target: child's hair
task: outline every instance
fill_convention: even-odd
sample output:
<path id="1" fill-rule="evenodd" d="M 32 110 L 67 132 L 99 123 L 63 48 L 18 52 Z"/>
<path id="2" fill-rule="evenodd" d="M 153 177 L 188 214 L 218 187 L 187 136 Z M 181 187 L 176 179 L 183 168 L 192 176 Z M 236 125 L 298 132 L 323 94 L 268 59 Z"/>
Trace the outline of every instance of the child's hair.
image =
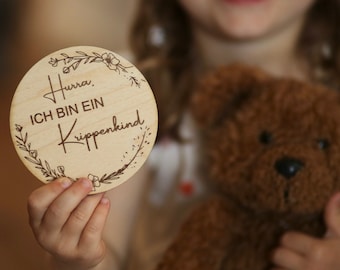
<path id="1" fill-rule="evenodd" d="M 199 57 L 195 52 L 193 44 L 192 35 L 187 15 L 176 0 L 140 0 L 136 17 L 131 29 L 130 44 L 137 63 L 154 90 L 157 102 L 160 108 L 160 119 L 159 136 L 168 135 L 178 139 L 178 125 L 187 106 L 194 82 L 195 59 Z M 338 87 L 338 81 L 337 74 L 340 69 L 339 44 L 340 32 L 338 28 L 340 24 L 340 0 L 317 0 L 308 13 L 303 31 L 296 50 L 305 60 L 309 68 L 310 78 L 317 81 L 333 87 Z"/>

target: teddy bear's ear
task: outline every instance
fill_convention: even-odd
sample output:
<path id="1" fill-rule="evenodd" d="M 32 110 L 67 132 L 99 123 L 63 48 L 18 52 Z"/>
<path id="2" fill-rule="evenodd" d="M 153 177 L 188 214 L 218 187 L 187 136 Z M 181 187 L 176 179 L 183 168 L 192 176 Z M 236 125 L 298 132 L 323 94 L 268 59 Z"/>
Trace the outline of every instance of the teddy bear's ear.
<path id="1" fill-rule="evenodd" d="M 270 80 L 270 77 L 262 71 L 256 68 L 239 64 L 232 64 L 234 65 L 220 67 L 203 78 L 200 82 L 197 88 L 193 94 L 192 104 L 192 111 L 195 118 L 198 122 L 204 126 L 213 126 L 220 122 L 220 120 L 233 114 L 237 110 L 247 103 L 255 94 L 260 92 L 264 88 L 264 84 Z"/>

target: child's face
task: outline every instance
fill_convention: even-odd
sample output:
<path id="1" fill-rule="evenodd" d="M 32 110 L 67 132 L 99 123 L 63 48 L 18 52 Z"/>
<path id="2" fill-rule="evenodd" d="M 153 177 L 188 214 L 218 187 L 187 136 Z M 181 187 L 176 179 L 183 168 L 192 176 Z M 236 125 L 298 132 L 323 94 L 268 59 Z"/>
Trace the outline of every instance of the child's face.
<path id="1" fill-rule="evenodd" d="M 288 26 L 297 21 L 303 19 L 306 12 L 315 0 L 177 0 L 187 12 L 192 19 L 194 26 L 207 30 L 208 33 L 212 33 L 221 37 L 226 37 L 234 39 L 250 39 L 262 37 L 273 32 L 283 29 Z"/>

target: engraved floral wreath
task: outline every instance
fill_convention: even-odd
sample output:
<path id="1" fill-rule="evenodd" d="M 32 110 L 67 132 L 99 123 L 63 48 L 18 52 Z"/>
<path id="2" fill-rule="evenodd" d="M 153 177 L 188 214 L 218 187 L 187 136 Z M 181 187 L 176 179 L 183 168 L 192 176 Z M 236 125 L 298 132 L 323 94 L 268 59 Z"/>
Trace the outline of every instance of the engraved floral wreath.
<path id="1" fill-rule="evenodd" d="M 67 74 L 74 70 L 78 68 L 80 64 L 103 63 L 110 69 L 121 74 L 131 82 L 131 86 L 135 86 L 139 88 L 141 87 L 141 83 L 146 81 L 143 79 L 138 79 L 131 70 L 129 73 L 128 69 L 133 68 L 133 66 L 124 66 L 119 59 L 115 54 L 111 52 L 107 52 L 100 54 L 96 52 L 92 52 L 92 54 L 89 54 L 82 51 L 75 51 L 76 55 L 70 56 L 65 53 L 61 53 L 62 58 L 55 58 L 51 57 L 49 63 L 53 67 L 57 67 L 60 63 L 64 65 L 63 69 L 63 73 Z"/>
<path id="2" fill-rule="evenodd" d="M 92 181 L 93 191 L 94 191 L 103 184 L 111 184 L 113 180 L 121 179 L 120 178 L 128 168 L 133 168 L 137 163 L 136 159 L 139 157 L 144 155 L 143 149 L 145 145 L 151 144 L 148 138 L 152 133 L 150 132 L 150 128 L 145 126 L 140 128 L 143 134 L 133 139 L 138 143 L 132 145 L 132 149 L 133 153 L 132 158 L 127 151 L 123 157 L 123 158 L 127 158 L 128 154 L 131 157 L 122 167 L 115 171 L 109 174 L 105 174 L 99 177 L 91 173 L 88 174 L 88 178 Z M 32 148 L 32 144 L 28 140 L 28 133 L 23 131 L 23 127 L 15 123 L 15 128 L 19 135 L 15 135 L 17 147 L 28 154 L 24 157 L 27 161 L 35 165 L 35 168 L 41 171 L 41 172 L 47 179 L 47 181 L 53 181 L 58 178 L 63 177 L 67 177 L 65 174 L 65 166 L 57 166 L 57 169 L 52 169 L 48 161 L 39 158 L 38 151 Z M 77 179 L 68 178 L 76 181 Z M 123 162 L 125 160 L 120 160 Z"/>
<path id="3" fill-rule="evenodd" d="M 124 66 L 116 55 L 111 52 L 105 52 L 101 54 L 93 51 L 91 55 L 82 51 L 76 51 L 74 55 L 71 56 L 65 53 L 60 53 L 61 58 L 51 57 L 48 63 L 53 67 L 57 67 L 62 64 L 63 66 L 62 72 L 66 74 L 76 70 L 81 64 L 104 63 L 109 69 L 121 74 L 131 82 L 131 86 L 134 86 L 140 88 L 145 79 L 139 79 L 134 75 L 133 70 L 128 70 L 134 66 Z M 47 160 L 42 160 L 38 155 L 38 151 L 32 148 L 32 144 L 28 142 L 28 133 L 23 131 L 23 127 L 19 124 L 15 124 L 15 128 L 18 133 L 19 134 L 15 136 L 17 145 L 21 150 L 26 152 L 28 154 L 24 158 L 29 162 L 35 165 L 36 169 L 40 170 L 43 175 L 47 178 L 47 181 L 52 181 L 61 177 L 67 177 L 65 173 L 65 166 L 57 166 L 57 169 L 52 168 Z M 92 182 L 94 191 L 103 184 L 111 184 L 113 180 L 119 179 L 129 167 L 133 166 L 137 163 L 136 159 L 139 155 L 143 155 L 142 148 L 143 150 L 145 144 L 151 144 L 148 140 L 148 136 L 151 135 L 150 128 L 144 126 L 144 131 L 141 137 L 138 136 L 135 140 L 141 140 L 137 144 L 132 146 L 133 156 L 119 169 L 109 174 L 105 174 L 100 177 L 89 172 L 88 177 Z M 123 158 L 125 158 L 128 153 L 126 152 Z"/>
<path id="4" fill-rule="evenodd" d="M 134 66 L 124 66 L 116 55 L 110 52 L 107 52 L 100 54 L 93 51 L 91 55 L 82 51 L 76 51 L 75 55 L 71 56 L 65 53 L 61 53 L 61 58 L 55 58 L 51 57 L 48 63 L 53 67 L 58 67 L 59 64 L 64 66 L 62 71 L 66 74 L 76 70 L 81 64 L 104 63 L 109 69 L 121 74 L 131 82 L 131 85 L 140 89 L 142 82 L 146 82 L 145 79 L 138 79 L 130 69 Z M 55 169 L 51 167 L 49 162 L 40 158 L 38 154 L 38 150 L 32 149 L 32 144 L 28 140 L 28 133 L 23 131 L 23 127 L 19 124 L 15 124 L 15 129 L 19 134 L 15 136 L 17 147 L 28 154 L 24 158 L 30 163 L 34 164 L 36 169 L 40 170 L 43 175 L 47 178 L 47 181 L 52 181 L 61 177 L 66 177 L 64 166 L 59 166 Z M 113 180 L 119 179 L 128 168 L 132 168 L 137 163 L 136 159 L 144 154 L 142 150 L 146 144 L 150 144 L 148 137 L 152 134 L 149 127 L 145 126 L 140 128 L 143 132 L 141 136 L 137 136 L 134 140 L 138 143 L 132 146 L 133 155 L 121 168 L 109 174 L 105 174 L 100 177 L 91 173 L 88 174 L 88 178 L 92 181 L 94 191 L 103 184 L 111 184 Z M 129 153 L 125 152 L 124 158 L 126 159 Z M 78 179 L 71 179 L 75 181 Z"/>

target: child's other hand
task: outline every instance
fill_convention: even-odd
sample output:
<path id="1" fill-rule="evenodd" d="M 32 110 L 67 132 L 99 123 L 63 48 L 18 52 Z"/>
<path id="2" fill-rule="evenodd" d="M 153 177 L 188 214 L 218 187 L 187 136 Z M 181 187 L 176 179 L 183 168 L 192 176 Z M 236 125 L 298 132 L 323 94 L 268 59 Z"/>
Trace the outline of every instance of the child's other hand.
<path id="1" fill-rule="evenodd" d="M 287 270 L 336 270 L 340 269 L 340 192 L 331 198 L 328 203 L 325 210 L 325 220 L 327 227 L 327 231 L 324 238 L 320 239 L 312 237 L 299 233 L 293 232 L 289 232 L 284 235 L 281 240 L 281 246 L 274 251 L 272 261 L 278 267 L 274 269 Z"/>
<path id="2" fill-rule="evenodd" d="M 72 269 L 87 269 L 93 267 L 98 264 L 103 260 L 105 253 L 105 245 L 102 239 L 102 233 L 109 210 L 109 201 L 100 194 L 87 196 L 92 189 L 92 184 L 90 180 L 86 179 L 81 179 L 73 184 L 68 178 L 61 178 L 50 183 L 32 192 L 28 200 L 28 209 L 31 227 L 37 240 L 43 248 L 53 255 L 57 263 L 72 266 Z"/>

